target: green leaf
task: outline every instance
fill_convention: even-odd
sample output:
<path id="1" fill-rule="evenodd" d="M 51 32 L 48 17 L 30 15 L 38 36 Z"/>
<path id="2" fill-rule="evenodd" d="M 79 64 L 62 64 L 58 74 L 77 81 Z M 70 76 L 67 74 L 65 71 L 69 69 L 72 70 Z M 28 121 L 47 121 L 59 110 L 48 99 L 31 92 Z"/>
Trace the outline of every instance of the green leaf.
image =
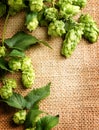
<path id="1" fill-rule="evenodd" d="M 32 90 L 25 98 L 27 102 L 26 107 L 27 109 L 31 109 L 29 108 L 33 107 L 33 105 L 37 103 L 46 97 L 50 95 L 50 87 L 51 83 L 50 83 L 45 86 L 44 87 Z"/>
<path id="2" fill-rule="evenodd" d="M 8 104 L 9 106 L 20 109 L 24 109 L 26 105 L 26 101 L 25 101 L 24 97 L 17 93 L 13 93 L 13 95 L 9 98 L 5 100 L 1 100 L 4 102 Z"/>
<path id="3" fill-rule="evenodd" d="M 28 113 L 26 118 L 25 125 L 26 128 L 35 127 L 36 123 L 39 118 L 39 115 L 42 113 L 44 113 L 38 109 L 31 109 Z"/>
<path id="4" fill-rule="evenodd" d="M 36 130 L 50 130 L 54 127 L 59 123 L 59 115 L 55 116 L 51 116 L 49 115 L 47 116 L 46 116 L 40 119 L 36 124 Z"/>
<path id="5" fill-rule="evenodd" d="M 53 48 L 45 41 L 40 40 L 39 42 L 43 44 L 51 49 Z"/>
<path id="6" fill-rule="evenodd" d="M 20 50 L 20 51 L 24 51 L 30 47 L 30 46 L 39 42 L 39 40 L 35 37 L 29 34 L 27 34 L 24 32 L 20 32 L 16 33 L 12 38 L 7 39 L 4 41 L 6 45 L 10 48 L 14 48 Z"/>
<path id="7" fill-rule="evenodd" d="M 11 71 L 8 67 L 8 63 L 4 58 L 0 58 L 0 68 L 4 70 L 8 71 L 12 72 Z"/>
<path id="8" fill-rule="evenodd" d="M 25 55 L 25 53 L 21 51 L 17 50 L 15 50 L 15 49 L 11 51 L 9 55 L 9 56 L 14 57 L 24 57 Z"/>

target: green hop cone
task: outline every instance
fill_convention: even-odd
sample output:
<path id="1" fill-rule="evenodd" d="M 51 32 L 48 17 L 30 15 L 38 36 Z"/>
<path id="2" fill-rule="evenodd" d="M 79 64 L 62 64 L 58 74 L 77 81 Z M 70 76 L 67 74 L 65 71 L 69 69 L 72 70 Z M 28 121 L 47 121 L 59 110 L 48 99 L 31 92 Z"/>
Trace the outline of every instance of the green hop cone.
<path id="1" fill-rule="evenodd" d="M 30 0 L 29 2 L 30 10 L 36 12 L 38 12 L 42 10 L 43 6 L 43 0 Z"/>
<path id="2" fill-rule="evenodd" d="M 6 50 L 5 46 L 0 46 L 0 57 L 5 56 L 6 52 Z"/>
<path id="3" fill-rule="evenodd" d="M 26 56 L 26 58 L 25 56 L 22 60 L 22 65 L 21 70 L 24 71 L 30 69 L 32 67 L 32 63 L 31 58 L 30 58 Z"/>
<path id="4" fill-rule="evenodd" d="M 55 36 L 61 36 L 66 33 L 65 28 L 65 23 L 61 20 L 56 20 L 52 22 L 51 22 L 48 27 L 48 35 Z"/>
<path id="5" fill-rule="evenodd" d="M 24 0 L 8 0 L 8 4 L 10 8 L 9 9 L 9 13 L 10 15 L 14 15 L 25 7 L 26 7 L 24 3 Z"/>
<path id="6" fill-rule="evenodd" d="M 58 10 L 55 8 L 51 7 L 44 10 L 46 11 L 44 12 L 46 20 L 51 21 L 53 21 L 57 19 L 58 17 Z"/>
<path id="7" fill-rule="evenodd" d="M 85 7 L 87 3 L 87 0 L 72 0 L 72 3 L 75 5 L 79 6 L 81 8 Z"/>
<path id="8" fill-rule="evenodd" d="M 34 83 L 35 77 L 35 72 L 33 68 L 30 68 L 22 72 L 22 82 L 25 88 L 31 88 Z"/>
<path id="9" fill-rule="evenodd" d="M 13 117 L 13 120 L 15 124 L 19 125 L 24 123 L 26 119 L 26 110 L 21 110 L 17 112 L 16 112 Z"/>
<path id="10" fill-rule="evenodd" d="M 3 80 L 3 84 L 12 88 L 15 89 L 17 86 L 15 79 L 10 78 L 6 78 Z"/>
<path id="11" fill-rule="evenodd" d="M 12 96 L 13 93 L 12 88 L 6 85 L 1 88 L 0 89 L 0 95 L 2 99 L 7 99 Z"/>
<path id="12" fill-rule="evenodd" d="M 22 79 L 23 85 L 27 88 L 31 88 L 32 84 L 34 84 L 35 76 L 35 72 L 33 68 L 31 59 L 29 57 L 25 57 L 24 59 L 23 57 L 22 64 L 22 70 L 21 68 L 22 72 Z"/>
<path id="13" fill-rule="evenodd" d="M 60 7 L 60 16 L 66 19 L 70 18 L 70 17 L 74 16 L 80 12 L 80 7 L 75 5 L 69 4 L 71 3 L 66 4 L 63 2 Z"/>
<path id="14" fill-rule="evenodd" d="M 35 130 L 35 128 L 27 128 L 24 130 Z"/>
<path id="15" fill-rule="evenodd" d="M 14 71 L 17 71 L 21 69 L 21 59 L 19 58 L 20 59 L 16 58 L 11 58 L 13 59 L 10 59 L 8 64 L 10 69 Z"/>
<path id="16" fill-rule="evenodd" d="M 83 34 L 83 28 L 84 28 L 82 24 L 78 24 L 76 25 L 67 32 L 65 39 L 63 42 L 61 53 L 63 55 L 68 58 L 69 57 L 71 56 L 77 46 L 81 39 Z"/>
<path id="17" fill-rule="evenodd" d="M 26 25 L 28 30 L 31 31 L 35 30 L 38 26 L 39 22 L 38 23 L 37 13 L 31 12 L 28 14 L 27 13 L 26 20 L 25 25 Z"/>
<path id="18" fill-rule="evenodd" d="M 85 14 L 84 16 L 83 13 L 80 17 L 79 22 L 84 24 L 84 38 L 86 39 L 91 43 L 93 43 L 97 41 L 99 33 L 99 30 L 96 23 L 93 19 L 89 14 Z"/>
<path id="19" fill-rule="evenodd" d="M 1 2 L 0 3 L 0 17 L 2 17 L 6 12 L 6 5 Z"/>

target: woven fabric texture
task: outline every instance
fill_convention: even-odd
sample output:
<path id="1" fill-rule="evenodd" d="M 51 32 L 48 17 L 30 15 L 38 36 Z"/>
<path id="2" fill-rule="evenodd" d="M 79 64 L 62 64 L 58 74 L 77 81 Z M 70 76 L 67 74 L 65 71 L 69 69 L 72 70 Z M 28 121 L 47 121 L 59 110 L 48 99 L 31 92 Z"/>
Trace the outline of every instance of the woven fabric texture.
<path id="1" fill-rule="evenodd" d="M 60 119 L 59 124 L 52 130 L 99 130 L 99 39 L 97 43 L 93 44 L 89 44 L 86 40 L 82 39 L 72 56 L 68 59 L 65 58 L 60 55 L 60 50 L 62 42 L 62 38 L 48 38 L 47 33 L 47 29 L 43 27 L 42 28 L 38 27 L 36 31 L 32 32 L 32 34 L 38 38 L 46 41 L 51 45 L 53 49 L 50 49 L 41 44 L 36 46 L 31 47 L 27 52 L 26 50 L 26 54 L 32 58 L 32 62 L 35 69 L 36 74 L 36 78 L 35 83 L 33 86 L 33 88 L 41 87 L 51 81 L 52 82 L 51 89 L 51 93 L 49 97 L 41 102 L 40 105 L 41 109 L 44 110 L 50 114 L 55 115 L 59 114 L 60 115 Z M 15 127 L 11 121 L 11 118 L 14 112 L 10 107 L 8 107 L 4 104 L 0 104 L 0 130 L 23 130 L 23 127 L 18 127 L 20 126 Z M 23 12 L 15 16 L 10 18 L 8 22 L 6 34 L 6 38 L 10 37 L 16 33 L 16 32 L 21 30 L 24 29 L 24 20 L 25 16 Z M 99 0 L 88 0 L 87 6 L 84 8 L 82 12 L 91 14 L 98 25 L 99 27 Z M 25 94 L 31 90 L 24 90 L 21 85 L 20 80 L 21 77 L 19 73 L 16 74 L 8 74 L 9 78 L 10 77 L 14 76 L 18 83 L 18 87 L 16 91 L 21 93 L 23 95 L 27 95 Z M 0 37 L 1 39 L 4 22 L 4 19 L 0 19 Z"/>

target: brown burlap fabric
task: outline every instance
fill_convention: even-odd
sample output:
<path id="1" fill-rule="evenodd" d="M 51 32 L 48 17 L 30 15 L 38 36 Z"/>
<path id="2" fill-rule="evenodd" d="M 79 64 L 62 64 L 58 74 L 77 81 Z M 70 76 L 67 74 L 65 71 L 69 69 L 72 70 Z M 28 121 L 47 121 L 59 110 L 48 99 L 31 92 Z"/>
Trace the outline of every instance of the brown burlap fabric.
<path id="1" fill-rule="evenodd" d="M 45 28 L 38 28 L 37 30 L 32 33 L 34 35 L 41 39 L 46 40 L 51 45 L 53 49 L 50 49 L 42 45 L 38 45 L 31 48 L 25 53 L 32 58 L 32 60 L 36 73 L 36 78 L 35 83 L 32 88 L 40 87 L 46 84 L 50 81 L 52 82 L 51 89 L 51 95 L 40 103 L 41 107 L 41 109 L 53 115 L 59 114 L 60 116 L 60 122 L 58 126 L 53 129 L 54 130 L 99 130 L 99 39 L 97 43 L 88 45 L 90 44 L 84 40 L 82 40 L 73 54 L 71 58 L 67 59 L 66 59 L 60 55 L 60 51 L 62 40 L 61 38 L 52 38 L 48 39 L 47 34 L 47 29 Z M 11 118 L 14 112 L 13 109 L 10 108 L 5 105 L 0 103 L 0 130 L 23 130 L 23 127 L 15 127 L 11 121 Z M 18 31 L 22 29 L 23 28 L 24 20 L 24 13 L 20 13 L 22 14 L 18 14 L 12 18 L 10 18 L 7 27 L 6 38 L 10 37 Z M 99 0 L 89 0 L 87 5 L 83 12 L 91 14 L 96 21 L 99 27 Z M 29 90 L 24 90 L 22 87 L 20 80 L 20 74 L 18 73 L 16 74 L 12 74 L 12 75 L 8 74 L 10 77 L 14 76 L 16 80 L 17 78 L 18 83 L 18 87 L 16 91 L 22 93 L 20 94 L 25 95 Z M 1 37 L 4 21 L 4 19 L 0 20 L 0 37 Z"/>

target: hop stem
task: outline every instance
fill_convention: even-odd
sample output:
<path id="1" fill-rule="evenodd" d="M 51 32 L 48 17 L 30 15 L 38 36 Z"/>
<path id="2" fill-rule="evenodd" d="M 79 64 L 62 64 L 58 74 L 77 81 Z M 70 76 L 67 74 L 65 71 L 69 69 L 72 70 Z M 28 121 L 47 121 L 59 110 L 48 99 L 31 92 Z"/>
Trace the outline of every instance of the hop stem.
<path id="1" fill-rule="evenodd" d="M 5 38 L 6 28 L 9 16 L 9 12 L 6 17 L 3 30 L 2 39 L 2 44 L 4 47 L 4 42 Z"/>

